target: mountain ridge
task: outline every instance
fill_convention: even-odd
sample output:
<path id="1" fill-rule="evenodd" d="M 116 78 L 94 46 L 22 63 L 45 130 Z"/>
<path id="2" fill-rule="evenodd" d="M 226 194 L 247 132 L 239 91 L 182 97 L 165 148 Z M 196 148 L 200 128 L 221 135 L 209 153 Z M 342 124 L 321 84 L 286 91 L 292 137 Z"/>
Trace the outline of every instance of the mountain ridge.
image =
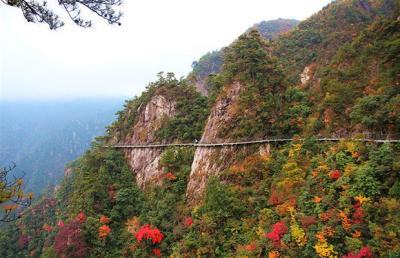
<path id="1" fill-rule="evenodd" d="M 256 29 L 248 30 L 224 50 L 223 62 L 218 72 L 207 77 L 208 96 L 202 96 L 196 89 L 191 77 L 177 80 L 171 73 L 159 76 L 140 97 L 128 101 L 104 137 L 98 139 L 91 149 L 70 167 L 73 172 L 65 179 L 56 193 L 28 210 L 11 235 L 24 239 L 18 252 L 23 255 L 33 251 L 35 255 L 78 257 L 147 257 L 152 256 L 197 257 L 394 257 L 400 256 L 400 218 L 400 145 L 396 143 L 373 143 L 344 140 L 337 142 L 318 142 L 315 138 L 350 133 L 362 136 L 371 134 L 398 135 L 400 128 L 398 111 L 400 107 L 399 76 L 400 24 L 397 2 L 392 0 L 341 0 L 332 3 L 292 30 L 270 41 L 264 39 Z M 161 150 L 149 150 L 144 155 L 134 150 L 118 151 L 103 145 L 123 143 L 187 142 L 255 139 L 290 135 L 294 140 L 288 143 L 273 143 L 260 146 L 231 147 L 220 150 L 171 147 Z"/>

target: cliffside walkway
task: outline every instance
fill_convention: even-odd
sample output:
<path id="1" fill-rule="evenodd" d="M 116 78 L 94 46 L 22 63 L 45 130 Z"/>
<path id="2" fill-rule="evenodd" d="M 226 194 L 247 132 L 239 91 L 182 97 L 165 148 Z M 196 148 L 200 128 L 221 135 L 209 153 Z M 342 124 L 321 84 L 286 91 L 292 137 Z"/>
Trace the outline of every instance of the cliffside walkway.
<path id="1" fill-rule="evenodd" d="M 281 139 L 268 139 L 249 141 L 230 142 L 218 143 L 180 143 L 158 144 L 152 144 L 130 145 L 110 145 L 105 147 L 116 148 L 140 149 L 153 148 L 181 147 L 211 148 L 219 148 L 236 146 L 251 145 L 270 143 L 288 142 L 295 141 L 304 141 L 307 139 L 301 138 L 283 138 Z M 356 138 L 316 138 L 315 141 L 328 142 L 336 142 L 344 140 L 348 141 L 363 142 L 388 143 L 400 143 L 400 140 L 396 139 L 378 139 Z"/>

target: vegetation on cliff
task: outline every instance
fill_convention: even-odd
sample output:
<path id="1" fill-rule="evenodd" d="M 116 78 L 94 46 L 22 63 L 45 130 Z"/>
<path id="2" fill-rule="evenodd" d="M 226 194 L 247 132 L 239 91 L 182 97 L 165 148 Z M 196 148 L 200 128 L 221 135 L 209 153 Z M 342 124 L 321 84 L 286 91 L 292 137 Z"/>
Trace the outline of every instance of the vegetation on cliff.
<path id="1" fill-rule="evenodd" d="M 310 135 L 347 133 L 388 134 L 392 136 L 399 133 L 399 30 L 394 1 L 343 0 L 334 2 L 294 30 L 267 43 L 256 30 L 249 31 L 225 49 L 224 62 L 219 73 L 210 78 L 211 93 L 208 99 L 195 92 L 189 81 L 176 79 L 170 74 L 151 84 L 143 95 L 127 103 L 119 118 L 110 128 L 106 141 L 116 137 L 121 140 L 128 136 L 141 110 L 151 97 L 158 94 L 176 102 L 177 115 L 167 121 L 156 134 L 160 141 L 181 141 L 199 139 L 210 108 L 220 100 L 229 99 L 226 89 L 239 82 L 240 88 L 237 105 L 229 109 L 229 122 L 216 125 L 221 137 L 240 139 L 284 135 L 295 138 L 293 142 L 273 145 L 267 150 L 252 146 L 245 152 L 231 150 L 228 168 L 209 178 L 203 200 L 193 205 L 188 205 L 185 194 L 195 150 L 184 148 L 168 148 L 160 157 L 159 165 L 164 171 L 147 189 L 140 190 L 120 151 L 102 147 L 103 142 L 99 142 L 81 158 L 71 165 L 74 172 L 66 178 L 53 197 L 45 198 L 26 212 L 26 216 L 15 226 L 18 231 L 3 231 L 0 238 L 19 239 L 20 247 L 11 244 L 0 249 L 2 256 L 69 257 L 299 257 L 400 257 L 400 143 L 374 143 L 345 140 L 338 142 L 320 142 Z M 307 139 L 303 141 L 296 140 L 296 134 Z M 344 29 L 336 32 L 333 27 Z"/>

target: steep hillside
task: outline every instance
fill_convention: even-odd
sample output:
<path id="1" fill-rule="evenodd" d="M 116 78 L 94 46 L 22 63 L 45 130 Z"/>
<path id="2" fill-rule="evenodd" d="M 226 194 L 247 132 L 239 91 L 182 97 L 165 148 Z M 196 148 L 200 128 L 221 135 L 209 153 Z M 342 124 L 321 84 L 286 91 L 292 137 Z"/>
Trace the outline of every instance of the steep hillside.
<path id="1" fill-rule="evenodd" d="M 210 52 L 201 57 L 198 61 L 193 62 L 192 66 L 193 70 L 188 76 L 188 77 L 195 85 L 199 92 L 200 92 L 204 95 L 208 95 L 210 90 L 210 86 L 207 81 L 208 76 L 218 73 L 221 69 L 223 62 L 224 53 L 224 49 L 219 50 Z M 274 39 L 295 27 L 299 22 L 299 21 L 291 19 L 277 19 L 275 20 L 263 21 L 259 23 L 253 25 L 253 27 L 249 29 L 249 31 L 253 28 L 257 29 L 261 35 L 265 39 L 270 40 Z"/>
<path id="2" fill-rule="evenodd" d="M 292 82 L 298 83 L 300 78 L 298 76 L 306 67 L 313 63 L 324 65 L 328 64 L 339 48 L 345 44 L 353 41 L 365 29 L 378 18 L 383 16 L 396 18 L 396 0 L 344 0 L 340 1 L 335 1 L 325 7 L 319 12 L 308 19 L 300 23 L 291 33 L 283 35 L 275 42 L 274 54 L 278 56 L 290 78 Z"/>
<path id="3" fill-rule="evenodd" d="M 399 41 L 400 21 L 395 1 L 342 0 L 334 2 L 293 30 L 270 41 L 265 40 L 255 28 L 246 32 L 224 50 L 223 62 L 218 72 L 209 78 L 209 96 L 205 97 L 196 91 L 192 80 L 176 80 L 171 73 L 151 84 L 141 96 L 127 102 L 117 121 L 110 126 L 106 136 L 98 141 L 88 152 L 70 166 L 71 171 L 54 195 L 40 200 L 37 205 L 27 210 L 20 221 L 0 234 L 0 255 L 6 257 L 32 256 L 37 257 L 211 257 L 400 257 L 400 142 L 357 141 L 361 138 L 396 138 L 399 133 Z M 104 146 L 112 144 L 132 144 L 192 142 L 199 138 L 202 143 L 228 142 L 271 138 L 288 138 L 292 141 L 256 145 L 216 148 L 173 147 L 138 151 L 134 149 L 121 151 Z M 320 135 L 328 137 L 343 136 L 341 141 L 319 141 Z M 2 239 L 18 239 L 19 248 L 11 242 Z"/>
<path id="4" fill-rule="evenodd" d="M 184 142 L 192 142 L 200 137 L 208 111 L 207 103 L 206 99 L 196 92 L 194 88 L 185 81 L 178 81 L 172 74 L 168 74 L 165 79 L 161 73 L 159 80 L 149 85 L 146 92 L 139 98 L 127 102 L 126 106 L 124 111 L 119 113 L 119 119 L 109 129 L 110 137 L 109 144 L 131 145 L 135 145 L 154 143 L 170 143 L 175 141 Z M 163 151 L 162 149 L 125 149 L 124 153 L 130 168 L 136 175 L 136 181 L 141 188 L 144 188 L 145 184 L 152 180 L 156 182 L 163 173 L 163 169 L 159 165 L 159 161 Z"/>
<path id="5" fill-rule="evenodd" d="M 276 60 L 270 56 L 267 43 L 255 29 L 241 36 L 241 37 L 225 50 L 225 60 L 221 73 L 212 79 L 216 88 L 221 88 L 205 127 L 201 142 L 227 142 L 235 140 L 260 139 L 277 135 L 278 131 L 274 124 L 280 108 L 285 87 L 284 77 L 276 65 Z M 228 164 L 236 159 L 241 150 L 227 149 L 212 149 L 200 148 L 196 150 L 187 193 L 189 201 L 200 198 L 205 188 L 207 180 L 210 176 L 216 175 L 225 169 Z"/>

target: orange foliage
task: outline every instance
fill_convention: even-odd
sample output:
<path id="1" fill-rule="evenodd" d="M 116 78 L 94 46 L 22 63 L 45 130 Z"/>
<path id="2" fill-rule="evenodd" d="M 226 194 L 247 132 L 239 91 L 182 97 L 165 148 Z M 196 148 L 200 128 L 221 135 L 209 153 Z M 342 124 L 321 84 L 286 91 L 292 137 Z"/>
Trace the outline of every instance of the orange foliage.
<path id="1" fill-rule="evenodd" d="M 276 211 L 279 215 L 283 215 L 287 213 L 296 206 L 296 199 L 294 198 L 290 198 L 290 199 L 281 204 L 276 207 Z"/>
<path id="2" fill-rule="evenodd" d="M 99 223 L 105 224 L 109 224 L 111 221 L 111 219 L 106 216 L 101 216 L 99 220 L 101 222 Z"/>
<path id="3" fill-rule="evenodd" d="M 50 233 L 50 231 L 51 233 L 53 229 L 52 226 L 48 225 L 46 222 L 43 226 L 43 230 L 45 230 L 45 231 Z"/>
<path id="4" fill-rule="evenodd" d="M 356 231 L 351 234 L 353 238 L 359 238 L 361 236 L 361 232 L 358 230 L 354 230 Z"/>
<path id="5" fill-rule="evenodd" d="M 320 203 L 322 199 L 322 197 L 316 196 L 314 196 L 313 202 L 318 203 Z"/>
<path id="6" fill-rule="evenodd" d="M 342 225 L 345 230 L 350 230 L 351 226 L 350 220 L 348 218 L 346 214 L 342 211 L 341 210 L 339 214 L 342 220 Z"/>
<path id="7" fill-rule="evenodd" d="M 165 176 L 168 180 L 172 181 L 177 179 L 177 178 L 172 172 L 168 172 Z"/>
<path id="8" fill-rule="evenodd" d="M 257 248 L 257 247 L 256 243 L 253 243 L 243 246 L 243 248 L 245 251 L 252 252 L 256 250 Z"/>
<path id="9" fill-rule="evenodd" d="M 335 209 L 330 209 L 326 211 L 326 212 L 319 214 L 319 218 L 324 222 L 326 222 L 330 220 L 330 219 L 336 215 L 336 213 Z"/>
<path id="10" fill-rule="evenodd" d="M 270 251 L 268 255 L 269 258 L 278 258 L 280 255 L 281 254 L 277 251 Z"/>
<path id="11" fill-rule="evenodd" d="M 18 208 L 18 205 L 14 204 L 10 204 L 8 205 L 4 205 L 3 208 L 6 214 L 7 213 L 8 213 Z"/>
<path id="12" fill-rule="evenodd" d="M 328 226 L 324 228 L 323 232 L 325 236 L 330 237 L 334 236 L 335 232 L 335 230 L 330 226 Z"/>
<path id="13" fill-rule="evenodd" d="M 111 228 L 107 225 L 101 225 L 103 226 L 99 227 L 99 231 L 98 234 L 99 238 L 103 239 L 109 235 L 111 231 Z"/>

